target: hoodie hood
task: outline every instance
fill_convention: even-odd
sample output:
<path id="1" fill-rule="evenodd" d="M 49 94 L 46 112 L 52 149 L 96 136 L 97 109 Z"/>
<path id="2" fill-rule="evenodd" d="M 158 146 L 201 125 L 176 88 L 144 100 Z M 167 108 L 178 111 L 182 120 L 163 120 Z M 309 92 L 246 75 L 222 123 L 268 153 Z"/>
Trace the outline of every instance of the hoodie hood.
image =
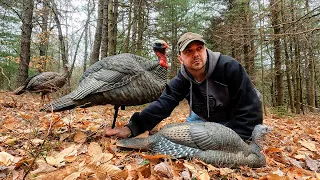
<path id="1" fill-rule="evenodd" d="M 209 91 L 208 86 L 208 79 L 211 75 L 215 68 L 217 63 L 220 56 L 220 52 L 212 52 L 211 50 L 207 49 L 207 53 L 206 72 L 206 76 L 204 80 L 205 82 L 206 80 L 206 93 L 207 99 L 207 109 L 208 117 L 210 117 L 209 101 L 208 92 Z M 190 73 L 184 65 L 182 63 L 181 68 L 181 73 L 190 83 L 190 114 L 191 116 L 192 106 L 192 95 L 193 83 L 198 84 L 203 83 L 201 82 L 197 82 Z"/>

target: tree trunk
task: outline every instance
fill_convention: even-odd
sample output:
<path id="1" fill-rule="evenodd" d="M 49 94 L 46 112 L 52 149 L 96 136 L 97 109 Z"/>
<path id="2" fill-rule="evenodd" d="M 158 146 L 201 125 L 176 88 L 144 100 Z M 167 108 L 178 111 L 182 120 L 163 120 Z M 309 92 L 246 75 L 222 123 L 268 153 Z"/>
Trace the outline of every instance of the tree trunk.
<path id="1" fill-rule="evenodd" d="M 292 71 L 292 74 L 294 86 L 294 90 L 295 112 L 298 114 L 300 114 L 302 105 L 301 102 L 301 96 L 300 98 L 301 92 L 301 81 L 300 56 L 300 50 L 297 38 L 296 36 L 293 36 L 290 47 L 290 51 L 294 54 L 294 58 L 293 67 L 294 71 Z M 295 2 L 292 0 L 290 1 L 290 5 L 291 21 L 295 22 L 294 21 L 296 20 L 295 9 Z M 294 33 L 296 32 L 296 28 L 294 23 L 292 26 L 292 32 Z"/>
<path id="2" fill-rule="evenodd" d="M 21 49 L 20 56 L 20 61 L 18 69 L 17 83 L 17 87 L 22 85 L 27 78 L 28 78 L 28 74 L 30 59 L 30 46 L 31 42 L 32 24 L 32 20 L 34 4 L 33 0 L 23 0 L 22 23 L 21 41 L 20 45 Z"/>
<path id="3" fill-rule="evenodd" d="M 145 22 L 144 23 L 145 15 L 145 0 L 140 0 L 139 5 L 140 3 L 139 8 L 138 13 L 139 11 L 138 18 L 138 29 L 137 33 L 138 31 L 137 48 L 137 53 L 138 55 L 142 55 L 143 45 L 142 47 L 143 39 L 143 35 L 145 28 L 144 24 Z"/>
<path id="4" fill-rule="evenodd" d="M 87 19 L 85 24 L 84 37 L 84 57 L 83 68 L 83 72 L 87 71 L 86 70 L 88 58 L 88 45 L 89 39 L 88 35 L 89 31 L 89 23 L 91 19 L 91 14 L 94 10 L 94 5 L 90 10 L 90 0 L 87 4 Z"/>
<path id="5" fill-rule="evenodd" d="M 242 1 L 241 5 L 244 11 L 243 16 L 244 16 L 243 25 L 244 32 L 243 43 L 243 50 L 244 58 L 245 68 L 252 81 L 254 82 L 254 65 L 255 67 L 254 60 L 255 55 L 254 44 L 253 36 L 252 13 L 250 7 L 250 0 L 245 0 L 247 1 Z"/>
<path id="6" fill-rule="evenodd" d="M 99 59 L 99 54 L 101 42 L 102 25 L 103 23 L 103 8 L 104 0 L 99 0 L 98 9 L 98 14 L 97 25 L 95 33 L 93 49 L 91 53 L 90 59 L 90 63 L 91 65 L 98 61 Z"/>
<path id="7" fill-rule="evenodd" d="M 68 64 L 66 49 L 65 44 L 64 38 L 62 32 L 61 24 L 59 19 L 56 5 L 53 0 L 52 2 L 51 0 L 52 5 L 52 9 L 54 14 L 54 19 L 56 23 L 58 31 L 58 34 L 60 45 L 61 56 L 63 64 L 63 67 Z"/>
<path id="8" fill-rule="evenodd" d="M 49 9 L 48 5 L 46 2 L 42 2 L 43 7 L 41 17 L 42 20 L 40 25 L 41 31 L 41 37 L 40 41 L 39 50 L 40 59 L 39 64 L 41 71 L 46 71 L 47 59 L 48 61 L 47 54 L 49 38 L 48 25 Z"/>
<path id="9" fill-rule="evenodd" d="M 101 47 L 101 59 L 108 56 L 108 48 L 109 36 L 108 38 L 109 32 L 108 32 L 109 30 L 108 24 L 109 22 L 109 14 L 108 10 L 109 6 L 109 1 L 107 0 L 103 2 L 103 21 L 102 30 Z"/>
<path id="10" fill-rule="evenodd" d="M 116 53 L 116 48 L 117 40 L 116 42 L 117 34 L 117 28 L 118 10 L 118 0 L 109 0 L 108 11 L 108 48 L 109 55 L 115 55 Z"/>
<path id="11" fill-rule="evenodd" d="M 288 93 L 289 99 L 289 103 L 291 111 L 292 112 L 294 112 L 294 98 L 292 88 L 292 77 L 294 76 L 291 76 L 292 68 L 292 66 L 290 62 L 290 57 L 288 52 L 287 39 L 285 36 L 283 39 L 283 46 L 285 54 L 285 61 L 286 73 L 285 71 L 287 81 Z M 281 0 L 281 18 L 284 23 L 285 21 L 285 16 L 284 5 L 283 0 Z M 286 24 L 284 24 L 283 27 L 283 29 L 288 29 Z"/>
<path id="12" fill-rule="evenodd" d="M 128 21 L 128 25 L 127 34 L 124 45 L 124 52 L 127 53 L 131 51 L 129 51 L 130 39 L 131 34 L 132 20 L 132 10 L 133 0 L 129 0 L 129 6 Z"/>
<path id="13" fill-rule="evenodd" d="M 178 58 L 177 60 L 177 55 L 179 52 L 179 51 L 177 47 L 178 37 L 178 28 L 176 24 L 176 23 L 178 20 L 177 16 L 175 14 L 175 7 L 172 6 L 171 9 L 172 15 L 171 13 L 172 19 L 171 23 L 172 41 L 172 45 L 171 60 L 170 74 L 169 79 L 171 79 L 176 76 L 177 72 L 178 62 L 179 64 Z"/>
<path id="14" fill-rule="evenodd" d="M 306 82 L 308 82 L 307 87 L 307 93 L 309 109 L 311 112 L 315 112 L 315 91 L 314 86 L 315 88 L 315 83 L 314 60 L 315 58 L 312 46 L 314 40 L 312 40 L 317 38 L 312 36 L 314 35 L 312 34 L 307 34 L 307 40 L 306 44 L 308 48 L 307 49 L 307 58 L 305 59 L 306 63 L 306 72 L 308 72 L 308 78 L 306 78 Z M 309 14 L 309 0 L 306 0 L 305 3 L 307 12 L 305 13 L 308 14 Z M 306 27 L 308 28 L 312 28 L 311 27 L 310 23 L 306 23 Z"/>
<path id="15" fill-rule="evenodd" d="M 113 34 L 113 38 L 114 36 L 113 41 L 114 46 L 113 50 L 114 49 L 113 53 L 114 55 L 117 54 L 117 38 L 118 34 L 117 36 L 118 28 L 117 29 L 118 25 L 119 7 L 119 2 L 118 0 L 114 0 L 114 15 L 113 20 L 115 24 L 114 23 Z"/>
<path id="16" fill-rule="evenodd" d="M 77 44 L 74 55 L 71 66 L 70 71 L 70 75 L 69 73 L 70 77 L 69 75 L 70 78 L 73 71 L 76 59 L 80 45 L 80 43 L 84 34 L 85 30 L 86 29 L 84 29 L 81 34 L 77 43 Z"/>
<path id="17" fill-rule="evenodd" d="M 265 99 L 265 81 L 264 70 L 264 66 L 263 49 L 263 41 L 264 43 L 263 29 L 262 24 L 264 24 L 264 22 L 262 16 L 263 15 L 259 15 L 259 23 L 260 29 L 259 27 L 260 43 L 260 54 L 261 70 L 262 92 L 262 101 L 263 109 L 265 116 L 267 115 Z M 258 1 L 259 5 L 259 11 L 261 11 L 261 4 L 260 0 Z"/>
<path id="18" fill-rule="evenodd" d="M 299 114 L 302 106 L 301 97 L 300 97 L 302 93 L 301 92 L 301 78 L 300 61 L 300 54 L 299 45 L 295 37 L 294 38 L 294 43 L 295 49 L 294 47 L 295 59 L 295 68 L 296 74 L 295 72 L 296 78 L 295 76 L 296 81 L 295 96 L 296 113 Z"/>
<path id="19" fill-rule="evenodd" d="M 137 52 L 137 30 L 138 32 L 137 24 L 139 16 L 139 8 L 141 0 L 134 0 L 134 12 L 132 31 L 132 40 L 131 53 L 136 54 Z"/>
<path id="20" fill-rule="evenodd" d="M 283 75 L 281 67 L 282 67 L 281 55 L 280 42 L 280 37 L 276 35 L 279 34 L 280 34 L 280 29 L 281 31 L 279 24 L 280 23 L 279 18 L 279 2 L 274 0 L 270 0 L 271 16 L 271 20 L 275 36 L 274 37 L 273 43 L 274 45 L 274 50 L 275 70 L 275 88 L 277 97 L 276 102 L 276 106 L 283 106 L 284 104 L 284 98 L 283 79 Z"/>
<path id="21" fill-rule="evenodd" d="M 317 83 L 317 76 L 318 78 L 317 73 L 315 70 L 316 68 L 317 70 L 316 66 L 316 62 L 314 65 L 314 72 L 315 76 L 314 75 L 315 79 L 314 87 L 314 91 L 315 95 L 314 93 L 315 103 L 315 107 L 318 108 L 319 108 L 317 97 L 317 86 L 316 81 Z M 318 111 L 320 110 L 318 109 L 317 109 Z"/>

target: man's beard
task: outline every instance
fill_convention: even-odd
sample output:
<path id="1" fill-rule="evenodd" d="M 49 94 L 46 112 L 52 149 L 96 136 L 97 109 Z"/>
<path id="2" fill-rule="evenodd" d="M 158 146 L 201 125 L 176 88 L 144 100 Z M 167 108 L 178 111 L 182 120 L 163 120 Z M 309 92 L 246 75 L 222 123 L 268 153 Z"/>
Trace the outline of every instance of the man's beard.
<path id="1" fill-rule="evenodd" d="M 195 63 L 198 64 L 200 64 L 195 67 L 191 66 L 191 70 L 198 71 L 204 68 L 205 66 L 205 65 L 201 59 L 199 58 L 198 58 L 193 61 L 196 61 L 192 64 L 194 65 Z"/>

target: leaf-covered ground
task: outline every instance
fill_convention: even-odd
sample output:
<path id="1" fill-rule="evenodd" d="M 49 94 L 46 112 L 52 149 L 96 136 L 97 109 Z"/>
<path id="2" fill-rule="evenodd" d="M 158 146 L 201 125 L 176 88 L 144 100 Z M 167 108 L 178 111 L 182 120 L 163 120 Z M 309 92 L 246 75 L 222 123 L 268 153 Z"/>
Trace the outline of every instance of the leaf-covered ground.
<path id="1" fill-rule="evenodd" d="M 267 158 L 267 166 L 256 169 L 245 167 L 234 169 L 214 167 L 197 160 L 171 159 L 165 156 L 155 156 L 147 152 L 143 152 L 121 149 L 116 146 L 117 139 L 110 138 L 103 135 L 103 127 L 110 126 L 113 118 L 113 106 L 99 106 L 56 113 L 50 113 L 40 112 L 41 104 L 39 95 L 26 94 L 19 96 L 13 95 L 9 92 L 0 92 L 0 179 L 104 179 L 239 179 L 260 179 L 264 180 L 293 179 L 320 179 L 320 114 L 311 114 L 289 117 L 278 117 L 274 115 L 268 115 L 264 120 L 265 124 L 273 127 L 273 131 L 264 138 L 263 151 Z M 153 131 L 157 131 L 166 124 L 184 121 L 189 112 L 188 104 L 184 101 L 174 111 L 171 116 L 159 124 Z M 128 107 L 124 110 L 120 110 L 117 125 L 122 127 L 134 112 L 142 110 L 144 106 Z"/>

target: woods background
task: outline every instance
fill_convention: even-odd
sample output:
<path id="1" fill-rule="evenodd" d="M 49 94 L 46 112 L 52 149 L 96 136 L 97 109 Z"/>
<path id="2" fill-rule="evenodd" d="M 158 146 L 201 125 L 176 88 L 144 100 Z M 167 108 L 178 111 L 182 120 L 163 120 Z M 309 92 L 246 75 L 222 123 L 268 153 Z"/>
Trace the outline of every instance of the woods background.
<path id="1" fill-rule="evenodd" d="M 264 105 L 264 112 L 267 113 L 267 108 L 275 112 L 283 114 L 291 112 L 295 113 L 318 112 L 320 96 L 320 68 L 319 64 L 320 40 L 319 36 L 320 24 L 320 0 L 220 0 L 215 1 L 205 0 L 89 0 L 68 1 L 56 0 L 0 0 L 0 90 L 10 91 L 22 84 L 27 77 L 42 71 L 63 71 L 64 64 L 70 64 L 72 76 L 69 85 L 72 89 L 81 75 L 90 65 L 107 56 L 127 52 L 154 59 L 152 51 L 152 41 L 158 38 L 167 41 L 171 47 L 168 56 L 170 63 L 169 77 L 172 78 L 177 72 L 180 66 L 177 58 L 178 50 L 176 45 L 179 37 L 185 32 L 190 31 L 204 35 L 208 48 L 236 58 L 245 68 L 257 88 L 261 92 Z"/>

